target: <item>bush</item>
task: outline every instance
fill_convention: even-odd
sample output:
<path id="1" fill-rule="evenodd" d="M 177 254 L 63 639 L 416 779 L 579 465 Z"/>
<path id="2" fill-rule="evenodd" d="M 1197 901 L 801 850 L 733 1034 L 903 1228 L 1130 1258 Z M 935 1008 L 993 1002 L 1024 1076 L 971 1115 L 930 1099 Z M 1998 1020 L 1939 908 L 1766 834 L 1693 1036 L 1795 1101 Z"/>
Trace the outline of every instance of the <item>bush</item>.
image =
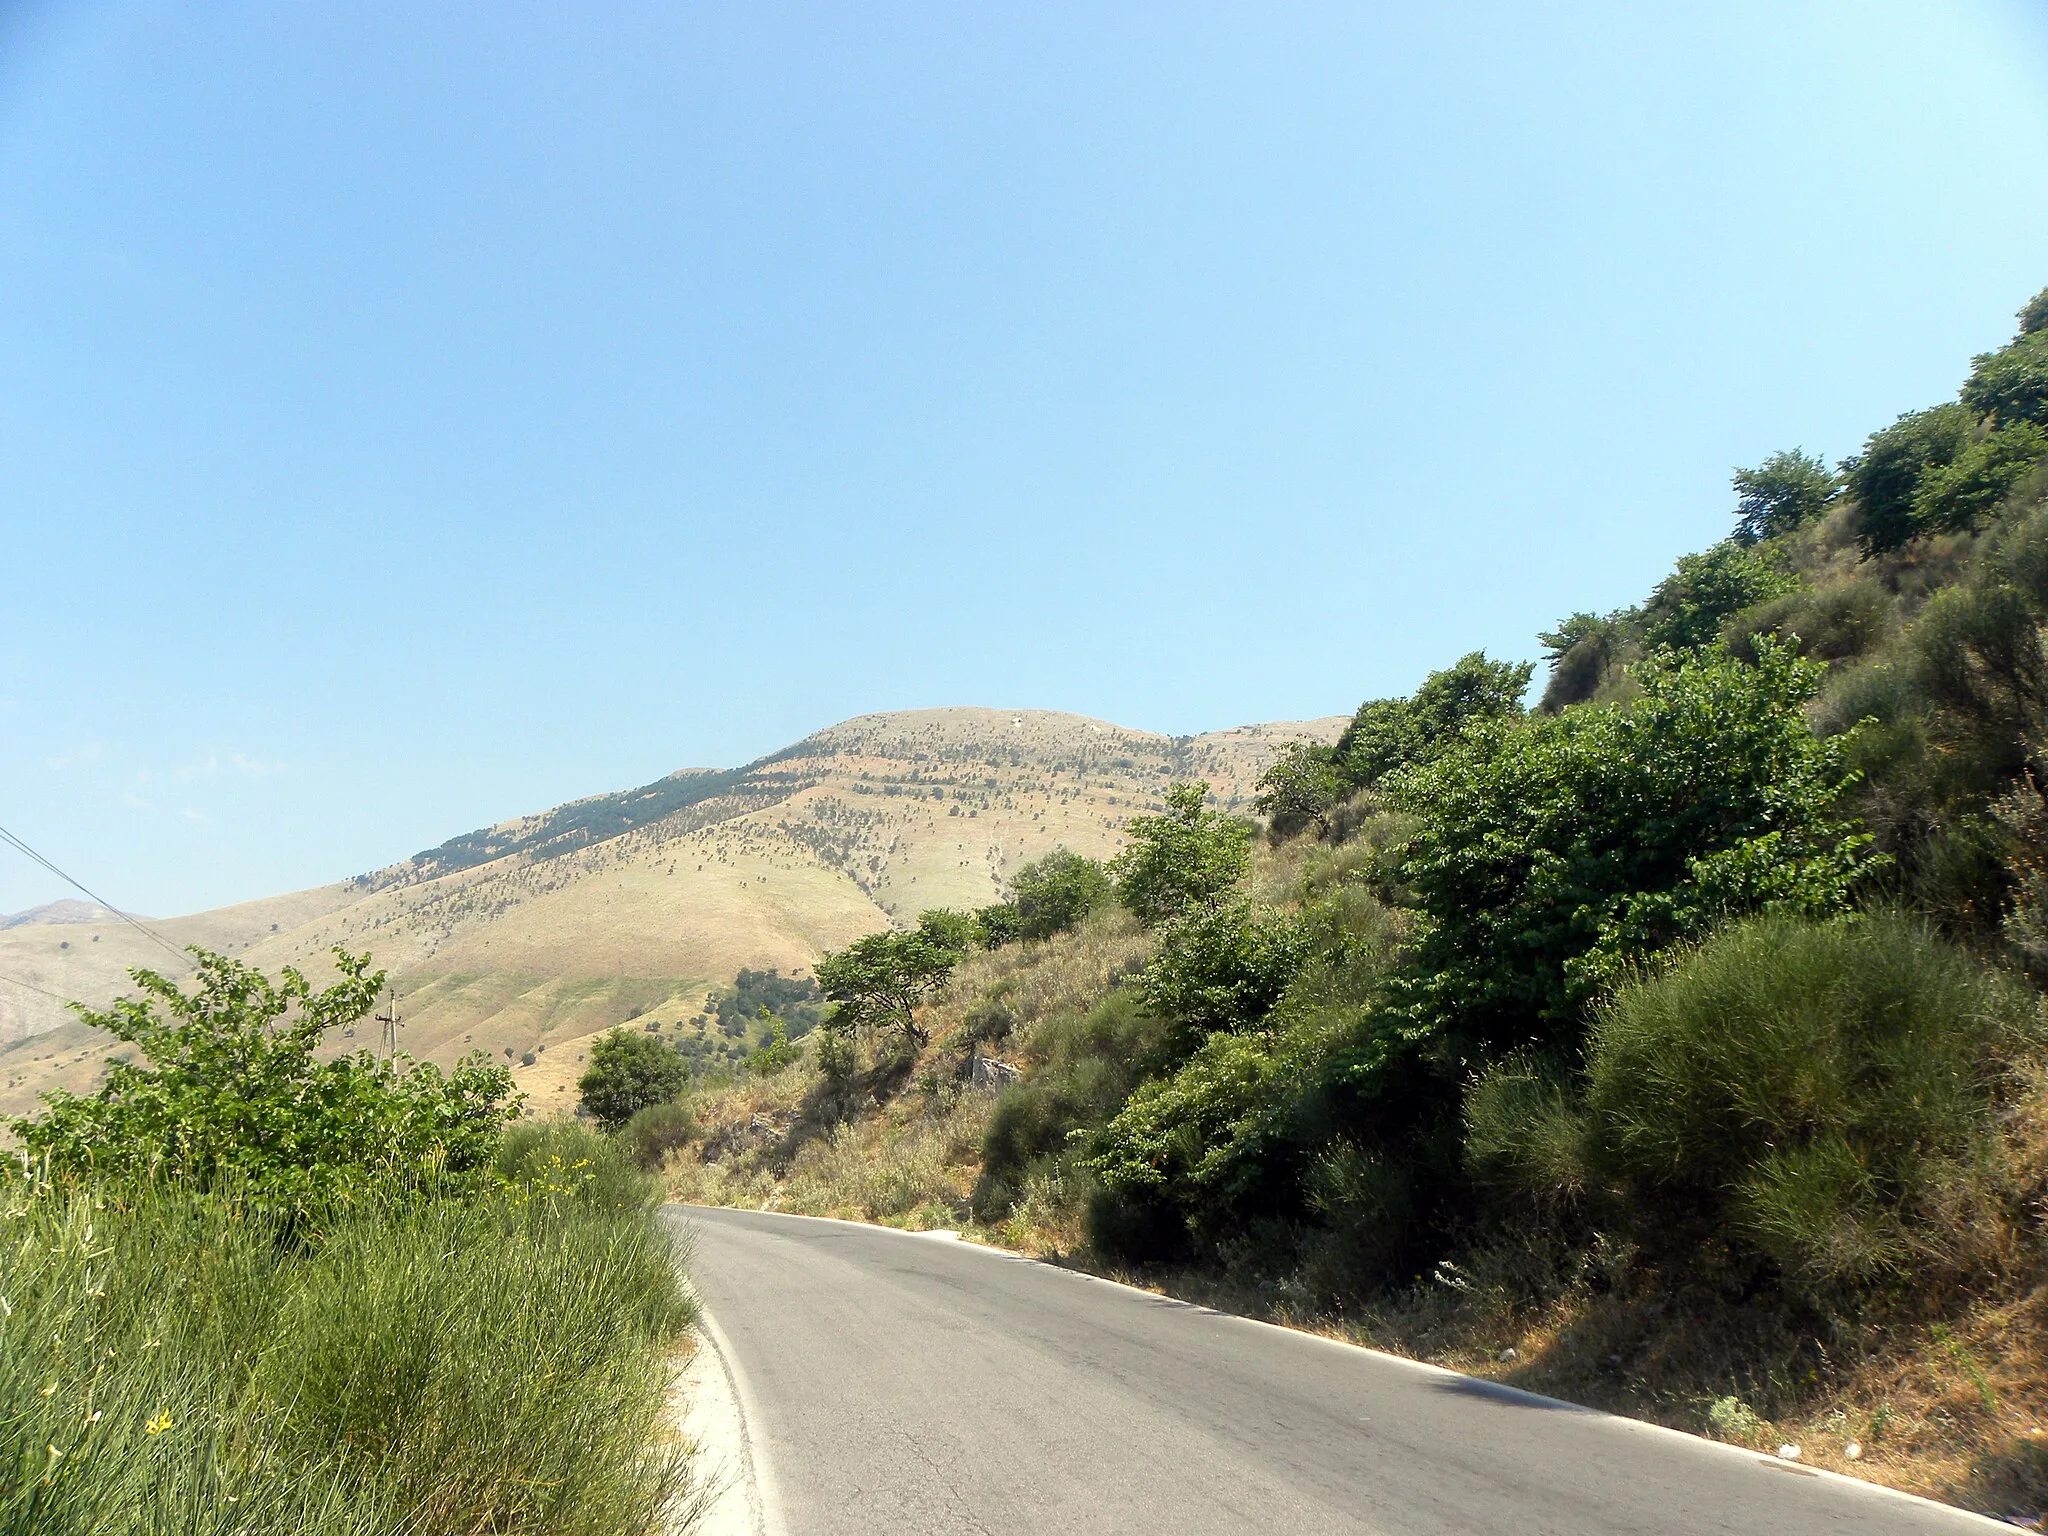
<path id="1" fill-rule="evenodd" d="M 1998 1124 L 2013 1053 L 2041 1040 L 2038 1006 L 2026 990 L 1902 916 L 1818 925 L 1774 915 L 1737 924 L 1659 972 L 1628 983 L 1599 1012 L 1588 1043 L 1582 1117 L 1522 1068 L 1495 1070 L 1467 1109 L 1471 1150 L 1479 1165 L 1516 1171 L 1528 1187 L 1563 1192 L 1586 1180 L 1618 1192 L 1646 1244 L 1697 1258 L 1723 1242 L 1772 1264 L 1795 1293 L 1823 1302 L 1893 1279 L 1955 1277 L 1993 1263 L 2001 1229 Z"/>
<path id="2" fill-rule="evenodd" d="M 1244 1028 L 1261 1020 L 1277 1001 L 1314 952 L 1314 935 L 1299 920 L 1240 898 L 1220 906 L 1192 911 L 1166 927 L 1159 950 L 1137 979 L 1136 994 L 1152 1014 L 1175 1025 L 1175 1037 L 1189 1047 L 1208 1031 Z"/>
<path id="3" fill-rule="evenodd" d="M 1894 613 L 1893 599 L 1876 580 L 1852 579 L 1796 590 L 1742 611 L 1724 625 L 1723 636 L 1730 653 L 1752 664 L 1757 656 L 1756 640 L 1764 635 L 1795 643 L 1800 656 L 1829 663 L 1862 656 L 1878 649 L 1891 633 Z"/>
<path id="4" fill-rule="evenodd" d="M 1648 645 L 1690 648 L 1712 644 L 1726 619 L 1751 606 L 1794 590 L 1800 584 L 1772 552 L 1725 541 L 1700 554 L 1680 557 L 1674 572 L 1657 587 L 1642 614 L 1642 638 Z"/>
<path id="5" fill-rule="evenodd" d="M 1246 822 L 1204 808 L 1209 786 L 1204 782 L 1175 784 L 1166 791 L 1167 811 L 1160 815 L 1135 817 L 1130 822 L 1128 847 L 1110 865 L 1121 901 L 1148 926 L 1157 926 L 1186 911 L 1212 903 L 1237 885 L 1249 869 L 1251 829 Z"/>
<path id="6" fill-rule="evenodd" d="M 23 1146 L 55 1173 L 147 1176 L 188 1181 L 201 1188 L 226 1187 L 273 1204 L 308 1206 L 367 1187 L 393 1189 L 486 1166 L 516 1105 L 509 1073 L 476 1054 L 449 1073 L 405 1057 L 382 1061 L 365 1051 L 321 1063 L 315 1054 L 329 1032 L 366 1017 L 385 979 L 367 969 L 367 958 L 334 951 L 341 980 L 317 993 L 297 970 L 286 968 L 277 983 L 239 962 L 195 948 L 199 974 L 190 994 L 152 970 L 130 972 L 143 995 L 79 1017 L 140 1050 L 143 1063 L 113 1062 L 104 1085 L 94 1096 L 51 1093 L 43 1116 L 12 1122 Z"/>
<path id="7" fill-rule="evenodd" d="M 641 1110 L 676 1098 L 689 1085 L 689 1067 L 679 1054 L 656 1038 L 620 1027 L 609 1031 L 591 1044 L 589 1066 L 578 1084 L 582 1108 L 608 1130 L 618 1130 Z"/>
<path id="8" fill-rule="evenodd" d="M 1845 742 L 1817 740 L 1800 712 L 1823 670 L 1762 639 L 1754 667 L 1716 653 L 1640 664 L 1641 697 L 1631 705 L 1585 707 L 1474 733 L 1437 763 L 1396 777 L 1394 798 L 1419 818 L 1401 873 L 1427 920 L 1400 991 L 1417 1029 L 1438 1035 L 1447 1061 L 1491 1059 L 1528 1046 L 1576 1045 L 1582 1007 L 1637 959 L 1675 941 L 1702 934 L 1725 916 L 1772 907 L 1815 913 L 1842 910 L 1854 882 L 1871 864 L 1864 835 L 1841 815 Z"/>
<path id="9" fill-rule="evenodd" d="M 1952 462 L 1970 444 L 1977 424 L 1971 409 L 1961 404 L 1950 404 L 1903 416 L 1868 440 L 1861 455 L 1844 465 L 1846 480 L 1858 503 L 1858 539 L 1867 555 L 1902 548 L 1921 531 L 1914 517 L 1914 500 L 1923 474 Z"/>
<path id="10" fill-rule="evenodd" d="M 1020 868 L 1010 882 L 1018 918 L 1018 936 L 1027 940 L 1042 940 L 1076 927 L 1091 912 L 1108 903 L 1114 892 L 1106 867 L 1095 860 L 1061 847 Z"/>
<path id="11" fill-rule="evenodd" d="M 681 1101 L 671 1101 L 642 1108 L 628 1120 L 619 1133 L 620 1143 L 638 1166 L 648 1171 L 658 1171 L 669 1154 L 685 1147 L 694 1139 L 696 1130 L 695 1117 L 689 1105 Z"/>

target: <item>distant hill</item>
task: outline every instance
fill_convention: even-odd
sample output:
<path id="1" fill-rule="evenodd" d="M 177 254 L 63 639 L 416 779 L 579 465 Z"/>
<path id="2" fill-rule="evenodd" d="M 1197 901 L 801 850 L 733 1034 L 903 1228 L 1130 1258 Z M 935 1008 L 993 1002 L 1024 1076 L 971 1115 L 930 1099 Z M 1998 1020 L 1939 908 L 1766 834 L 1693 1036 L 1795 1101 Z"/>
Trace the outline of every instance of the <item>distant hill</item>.
<path id="1" fill-rule="evenodd" d="M 96 903 L 63 898 L 12 915 L 0 915 L 0 930 L 40 924 L 50 925 L 111 922 L 120 921 L 118 914 Z"/>
<path id="2" fill-rule="evenodd" d="M 707 993 L 746 967 L 804 974 L 822 951 L 935 906 L 978 906 L 996 899 L 1014 868 L 1060 845 L 1102 857 L 1117 849 L 1130 816 L 1155 809 L 1167 783 L 1203 777 L 1226 806 L 1245 803 L 1263 769 L 1289 740 L 1334 740 L 1343 717 L 1172 738 L 1051 711 L 956 708 L 868 715 L 834 726 L 737 770 L 685 770 L 636 789 L 598 795 L 457 837 L 411 858 L 345 882 L 150 925 L 177 944 L 198 943 L 273 970 L 287 962 L 319 970 L 331 945 L 367 950 L 398 979 L 406 1049 L 445 1062 L 473 1049 L 536 1059 L 515 1073 L 539 1108 L 565 1099 L 588 1036 L 629 1018 L 673 1019 L 702 1010 Z M 99 908 L 56 902 L 87 910 L 80 918 L 23 915 L 0 926 L 0 971 L 66 997 L 101 1005 L 127 987 L 127 966 L 177 970 L 164 950 Z M 0 987 L 0 1113 L 26 1111 L 47 1086 L 87 1087 L 100 1075 L 109 1042 L 72 1020 L 58 1000 Z"/>

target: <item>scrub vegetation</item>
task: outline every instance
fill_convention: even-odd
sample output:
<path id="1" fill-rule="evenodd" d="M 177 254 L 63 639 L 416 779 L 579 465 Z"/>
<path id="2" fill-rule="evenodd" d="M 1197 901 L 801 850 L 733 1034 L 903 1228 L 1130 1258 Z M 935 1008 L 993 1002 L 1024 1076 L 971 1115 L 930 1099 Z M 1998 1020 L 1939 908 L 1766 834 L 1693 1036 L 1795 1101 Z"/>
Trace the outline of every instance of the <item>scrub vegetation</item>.
<path id="1" fill-rule="evenodd" d="M 972 913 L 942 912 L 826 959 L 817 972 L 835 1006 L 785 1072 L 697 1094 L 692 1139 L 667 1159 L 673 1186 L 690 1197 L 971 1230 L 992 1240 L 1712 1434 L 2010 1513 L 2048 1506 L 2048 1041 L 2041 994 L 2048 968 L 2048 294 L 2007 347 L 1977 359 L 1957 398 L 1890 424 L 1834 469 L 1795 448 L 1735 474 L 1731 536 L 1678 564 L 1638 607 L 1562 620 L 1532 709 L 1533 666 L 1465 655 L 1406 697 L 1366 701 L 1335 744 L 1298 743 L 1267 772 L 1254 824 L 1183 782 L 1106 867 L 1066 854 L 1015 875 L 1012 900 Z"/>
<path id="2" fill-rule="evenodd" d="M 383 981 L 356 957 L 339 956 L 340 981 L 317 993 L 295 972 L 277 980 L 203 951 L 193 990 L 138 972 L 138 997 L 92 1019 L 139 1052 L 91 1098 L 60 1095 L 14 1129 L 23 1147 L 0 1175 L 0 1533 L 109 1536 L 160 1532 L 380 1536 L 417 1532 L 648 1533 L 678 1529 L 691 1495 L 687 1454 L 665 1419 L 673 1353 L 692 1317 L 654 1210 L 660 1191 L 606 1136 L 571 1125 L 506 1127 L 516 1106 L 507 1072 L 478 1058 L 449 1072 L 365 1055 L 319 1060 L 322 1036 L 367 1014 Z"/>

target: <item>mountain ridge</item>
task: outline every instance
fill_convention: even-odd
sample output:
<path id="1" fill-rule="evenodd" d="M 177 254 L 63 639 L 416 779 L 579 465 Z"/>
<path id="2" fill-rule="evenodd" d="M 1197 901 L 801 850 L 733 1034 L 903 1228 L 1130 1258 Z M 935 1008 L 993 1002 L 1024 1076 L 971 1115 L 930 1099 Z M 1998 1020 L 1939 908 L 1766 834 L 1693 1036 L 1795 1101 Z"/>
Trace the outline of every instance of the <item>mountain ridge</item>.
<path id="1" fill-rule="evenodd" d="M 1345 717 L 1257 724 L 1174 737 L 1062 712 L 960 707 L 868 713 L 839 722 L 735 769 L 683 769 L 635 788 L 592 795 L 461 834 L 405 860 L 343 881 L 151 924 L 175 944 L 200 944 L 273 971 L 288 963 L 324 975 L 331 946 L 367 952 L 394 975 L 403 1005 L 402 1046 L 444 1063 L 478 1048 L 512 1061 L 522 1087 L 544 1107 L 569 1092 L 582 1040 L 627 1018 L 674 1021 L 702 1011 L 706 994 L 745 967 L 804 972 L 820 953 L 933 906 L 977 906 L 998 898 L 1009 871 L 1059 845 L 1101 857 L 1115 851 L 1129 817 L 1156 808 L 1166 783 L 1204 777 L 1222 805 L 1243 804 L 1265 766 L 1288 740 L 1333 740 Z M 127 966 L 166 968 L 164 951 L 110 916 L 106 922 L 0 930 L 0 973 L 97 1007 L 127 988 Z M 110 1042 L 71 1020 L 55 999 L 0 988 L 0 1112 L 24 1112 L 48 1086 L 88 1087 L 102 1071 Z"/>

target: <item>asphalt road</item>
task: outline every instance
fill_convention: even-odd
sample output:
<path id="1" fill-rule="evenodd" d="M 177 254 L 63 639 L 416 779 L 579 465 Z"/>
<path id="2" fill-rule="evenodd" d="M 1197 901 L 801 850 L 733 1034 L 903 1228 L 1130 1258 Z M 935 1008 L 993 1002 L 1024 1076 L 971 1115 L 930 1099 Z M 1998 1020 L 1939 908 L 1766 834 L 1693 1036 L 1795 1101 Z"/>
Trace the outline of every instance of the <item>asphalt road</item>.
<path id="1" fill-rule="evenodd" d="M 1394 1536 L 1656 1533 L 1934 1533 L 2010 1529 L 1987 1520 L 1825 1474 L 1406 1361 L 1237 1318 L 955 1241 L 785 1215 L 688 1207 L 671 1213 L 694 1247 L 689 1267 L 736 1385 L 766 1536 L 907 1536 L 911 1533 L 1130 1533 L 1365 1532 Z"/>

